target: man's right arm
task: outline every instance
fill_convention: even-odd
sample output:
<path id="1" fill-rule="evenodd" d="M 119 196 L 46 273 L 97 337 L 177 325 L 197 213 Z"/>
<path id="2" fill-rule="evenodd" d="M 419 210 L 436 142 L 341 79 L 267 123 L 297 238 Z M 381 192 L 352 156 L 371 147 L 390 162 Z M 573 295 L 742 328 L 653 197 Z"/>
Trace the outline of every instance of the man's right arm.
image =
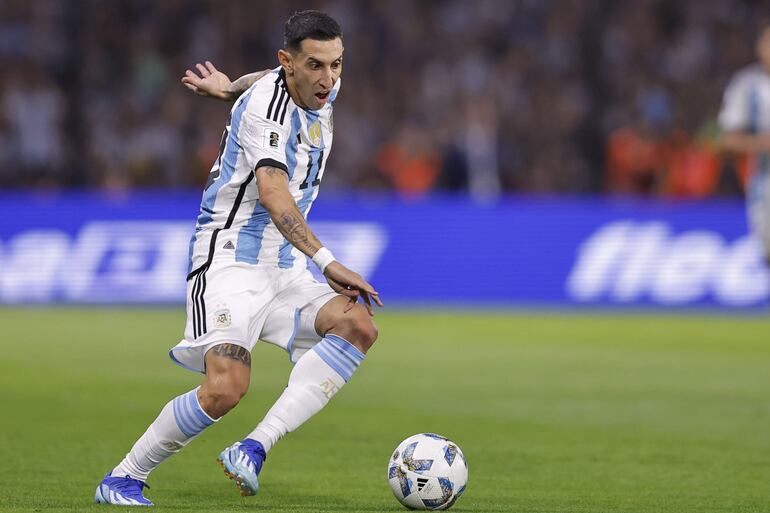
<path id="1" fill-rule="evenodd" d="M 204 64 L 196 63 L 197 74 L 190 69 L 186 70 L 185 75 L 181 80 L 186 87 L 197 94 L 203 96 L 216 98 L 225 101 L 231 102 L 235 100 L 255 82 L 271 71 L 270 69 L 247 74 L 231 82 L 229 77 L 217 69 L 210 61 L 206 61 Z"/>

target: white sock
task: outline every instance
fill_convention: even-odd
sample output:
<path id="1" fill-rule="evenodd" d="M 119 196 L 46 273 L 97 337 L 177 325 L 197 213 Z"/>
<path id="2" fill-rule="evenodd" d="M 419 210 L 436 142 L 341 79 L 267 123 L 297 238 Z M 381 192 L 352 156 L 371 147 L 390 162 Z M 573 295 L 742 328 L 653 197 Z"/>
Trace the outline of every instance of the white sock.
<path id="1" fill-rule="evenodd" d="M 298 360 L 291 373 L 287 387 L 259 425 L 247 437 L 262 443 L 266 452 L 287 433 L 296 429 L 325 406 L 331 398 L 350 378 L 365 356 L 361 351 L 341 337 L 329 334 Z"/>
<path id="2" fill-rule="evenodd" d="M 215 422 L 201 407 L 197 398 L 198 386 L 194 389 L 177 397 L 165 405 L 156 419 L 134 445 L 128 454 L 112 472 L 112 476 L 129 476 L 146 482 L 149 473 L 169 457 L 178 452 L 196 436 Z"/>

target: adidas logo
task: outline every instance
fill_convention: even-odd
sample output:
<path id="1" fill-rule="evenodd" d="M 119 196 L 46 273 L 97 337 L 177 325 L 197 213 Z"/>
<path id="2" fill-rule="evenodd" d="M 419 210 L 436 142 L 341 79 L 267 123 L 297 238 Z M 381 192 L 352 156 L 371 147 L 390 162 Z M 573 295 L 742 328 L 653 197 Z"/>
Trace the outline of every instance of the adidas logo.
<path id="1" fill-rule="evenodd" d="M 224 244 L 223 249 L 233 250 L 235 249 L 235 245 L 231 242 L 233 241 L 228 241 Z"/>
<path id="2" fill-rule="evenodd" d="M 428 481 L 428 479 L 426 478 L 417 478 L 417 483 L 418 491 L 422 491 L 425 486 L 427 485 Z"/>

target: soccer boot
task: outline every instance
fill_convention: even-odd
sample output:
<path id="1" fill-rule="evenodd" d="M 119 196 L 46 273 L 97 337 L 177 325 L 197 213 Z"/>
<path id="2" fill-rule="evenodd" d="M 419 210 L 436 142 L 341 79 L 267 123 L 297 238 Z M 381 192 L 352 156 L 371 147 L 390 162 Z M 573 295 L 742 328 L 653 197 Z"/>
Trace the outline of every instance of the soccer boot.
<path id="1" fill-rule="evenodd" d="M 142 491 L 145 487 L 149 489 L 149 486 L 143 481 L 129 477 L 112 477 L 109 472 L 96 489 L 95 498 L 96 503 L 110 504 L 122 506 L 153 506 L 153 503 L 144 497 Z"/>
<path id="2" fill-rule="evenodd" d="M 227 477 L 234 480 L 242 496 L 249 496 L 256 495 L 259 487 L 258 476 L 266 456 L 262 443 L 247 438 L 223 450 L 217 460 Z"/>

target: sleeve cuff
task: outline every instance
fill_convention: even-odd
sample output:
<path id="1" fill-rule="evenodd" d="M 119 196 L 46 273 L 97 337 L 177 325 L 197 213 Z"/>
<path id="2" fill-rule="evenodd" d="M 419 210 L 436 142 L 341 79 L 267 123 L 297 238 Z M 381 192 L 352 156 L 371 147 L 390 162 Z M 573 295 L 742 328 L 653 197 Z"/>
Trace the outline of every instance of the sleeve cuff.
<path id="1" fill-rule="evenodd" d="M 289 176 L 287 165 L 277 160 L 269 158 L 263 158 L 258 161 L 254 169 L 255 171 L 261 167 L 272 167 L 280 169 L 284 171 Z"/>

